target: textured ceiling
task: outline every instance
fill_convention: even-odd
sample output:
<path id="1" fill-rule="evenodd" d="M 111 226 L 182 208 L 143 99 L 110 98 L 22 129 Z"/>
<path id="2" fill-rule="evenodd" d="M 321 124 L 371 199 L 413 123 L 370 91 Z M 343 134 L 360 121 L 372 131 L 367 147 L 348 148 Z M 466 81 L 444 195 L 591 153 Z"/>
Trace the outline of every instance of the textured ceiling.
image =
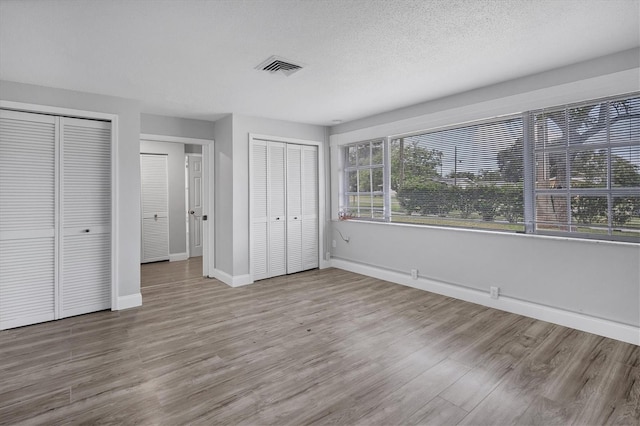
<path id="1" fill-rule="evenodd" d="M 640 46 L 639 0 L 419 0 L 309 0 L 219 1 L 207 0 L 98 0 L 88 1 L 38 0 L 0 0 L 0 79 L 137 99 L 142 102 L 142 112 L 210 120 L 228 112 L 309 123 L 331 125 L 333 120 L 347 121 Z M 308 65 L 290 77 L 258 71 L 253 68 L 272 54 Z"/>

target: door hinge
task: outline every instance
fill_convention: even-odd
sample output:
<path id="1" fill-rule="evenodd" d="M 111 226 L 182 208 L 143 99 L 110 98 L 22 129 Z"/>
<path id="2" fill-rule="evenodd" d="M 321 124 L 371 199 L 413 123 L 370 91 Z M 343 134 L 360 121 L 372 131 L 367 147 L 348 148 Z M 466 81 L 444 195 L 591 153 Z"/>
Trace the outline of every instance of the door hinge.
<path id="1" fill-rule="evenodd" d="M 203 215 L 202 218 L 203 221 L 206 221 L 208 217 L 207 215 Z"/>

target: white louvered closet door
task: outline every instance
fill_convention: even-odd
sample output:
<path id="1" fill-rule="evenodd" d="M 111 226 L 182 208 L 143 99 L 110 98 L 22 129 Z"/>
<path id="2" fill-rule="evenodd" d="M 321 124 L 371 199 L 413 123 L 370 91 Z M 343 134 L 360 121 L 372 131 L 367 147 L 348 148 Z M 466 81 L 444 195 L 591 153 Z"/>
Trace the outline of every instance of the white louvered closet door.
<path id="1" fill-rule="evenodd" d="M 4 329 L 51 320 L 55 318 L 56 262 L 56 125 L 57 117 L 43 115 L 0 110 L 0 329 Z"/>
<path id="2" fill-rule="evenodd" d="M 142 225 L 142 263 L 165 260 L 169 260 L 168 186 L 168 162 L 167 155 L 141 154 L 141 203 Z"/>
<path id="3" fill-rule="evenodd" d="M 303 245 L 302 228 L 302 146 L 291 144 L 286 145 L 287 155 L 287 171 L 286 176 L 287 184 L 286 189 L 287 211 L 287 273 L 289 274 L 298 272 L 303 270 L 302 246 Z"/>
<path id="4" fill-rule="evenodd" d="M 302 266 L 302 270 L 313 269 L 319 267 L 318 238 L 319 233 L 318 224 L 319 196 L 318 189 L 319 185 L 318 176 L 318 148 L 315 146 L 302 146 L 302 153 L 301 182 L 301 190 L 302 222 L 301 226 L 302 242 L 301 252 Z"/>
<path id="5" fill-rule="evenodd" d="M 287 274 L 287 240 L 286 217 L 286 168 L 285 164 L 286 158 L 286 144 L 282 143 L 270 142 L 268 145 L 268 189 L 269 211 L 269 276 L 275 276 Z"/>
<path id="6" fill-rule="evenodd" d="M 263 141 L 255 141 L 252 147 L 252 160 L 251 181 L 253 200 L 251 207 L 251 215 L 253 239 L 251 256 L 253 268 L 253 275 L 255 280 L 263 279 L 269 277 L 269 222 L 268 189 L 267 179 L 268 175 L 268 151 L 267 142 Z"/>
<path id="7" fill-rule="evenodd" d="M 61 118 L 62 128 L 61 148 L 62 152 L 61 183 L 61 227 L 62 241 L 60 245 L 61 268 L 60 273 L 61 279 L 59 309 L 60 318 L 111 308 L 111 123 L 101 121 L 66 118 Z"/>

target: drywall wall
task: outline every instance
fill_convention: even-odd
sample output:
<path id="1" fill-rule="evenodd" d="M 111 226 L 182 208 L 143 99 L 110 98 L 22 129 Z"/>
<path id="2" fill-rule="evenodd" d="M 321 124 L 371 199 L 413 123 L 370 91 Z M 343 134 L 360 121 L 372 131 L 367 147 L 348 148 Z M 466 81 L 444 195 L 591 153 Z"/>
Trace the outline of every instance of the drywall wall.
<path id="1" fill-rule="evenodd" d="M 117 278 L 119 297 L 135 296 L 140 294 L 140 165 L 139 156 L 140 110 L 138 101 L 119 98 L 5 81 L 0 81 L 0 100 L 114 114 L 118 116 L 117 176 L 118 188 L 118 208 L 116 216 L 118 223 L 118 245 Z"/>
<path id="2" fill-rule="evenodd" d="M 169 228 L 169 250 L 170 254 L 186 254 L 186 221 L 185 216 L 186 212 L 185 197 L 185 163 L 184 144 L 141 140 L 140 143 L 140 153 L 149 154 L 163 154 L 168 156 L 168 162 Z"/>
<path id="3" fill-rule="evenodd" d="M 532 94 L 528 99 L 519 99 L 518 104 L 519 110 L 508 109 L 507 114 L 535 108 L 543 108 L 549 106 L 614 95 L 620 93 L 628 93 L 626 88 L 616 88 L 615 77 L 610 80 L 602 79 L 602 76 L 614 76 L 621 72 L 637 70 L 640 59 L 640 48 L 635 48 L 572 65 L 473 90 L 455 95 L 402 108 L 330 127 L 330 134 L 340 134 L 360 129 L 376 127 L 384 123 L 391 123 L 417 117 L 495 100 L 506 107 L 510 107 L 508 97 L 525 93 Z M 554 86 L 574 84 L 574 90 L 551 93 L 545 89 Z M 588 82 L 595 78 L 599 82 L 584 89 L 585 93 L 581 95 L 583 85 L 575 82 Z M 541 98 L 534 95 L 541 89 L 544 93 Z M 607 83 L 614 80 L 613 84 Z"/>
<path id="4" fill-rule="evenodd" d="M 245 116 L 233 114 L 233 213 L 234 217 L 233 226 L 233 276 L 245 275 L 250 273 L 249 254 L 250 245 L 249 232 L 249 133 L 280 137 L 315 141 L 324 143 L 322 148 L 326 149 L 326 131 L 324 126 L 311 125 L 277 120 Z"/>
<path id="5" fill-rule="evenodd" d="M 628 243 L 619 243 L 469 230 L 460 230 L 410 225 L 390 225 L 358 221 L 342 221 L 333 224 L 333 238 L 338 242 L 333 254 L 338 258 L 396 271 L 409 275 L 411 269 L 418 269 L 420 277 L 485 292 L 488 300 L 490 286 L 499 286 L 501 295 L 579 313 L 592 315 L 629 325 L 640 326 L 640 246 Z M 340 237 L 337 230 L 350 239 L 347 244 Z"/>
<path id="6" fill-rule="evenodd" d="M 338 245 L 331 253 L 335 259 L 409 275 L 410 269 L 418 269 L 420 276 L 458 288 L 488 292 L 490 286 L 500 286 L 505 297 L 565 312 L 613 322 L 636 337 L 640 335 L 640 251 L 639 245 L 490 232 L 351 221 L 332 222 L 332 237 Z M 431 102 L 333 127 L 331 131 L 332 218 L 337 219 L 341 173 L 338 162 L 339 146 L 345 143 L 451 125 L 512 113 L 640 90 L 640 49 L 635 49 L 591 61 Z M 351 238 L 349 244 L 342 241 L 336 230 Z"/>
<path id="7" fill-rule="evenodd" d="M 198 120 L 175 117 L 150 114 L 141 114 L 140 118 L 141 134 L 147 134 L 180 137 L 212 140 L 214 131 L 214 122 L 210 121 Z"/>
<path id="8" fill-rule="evenodd" d="M 214 249 L 215 257 L 215 269 L 231 276 L 233 275 L 233 223 L 234 219 L 233 198 L 233 116 L 229 114 L 214 123 L 214 138 L 215 142 L 214 149 L 214 207 L 215 245 Z"/>

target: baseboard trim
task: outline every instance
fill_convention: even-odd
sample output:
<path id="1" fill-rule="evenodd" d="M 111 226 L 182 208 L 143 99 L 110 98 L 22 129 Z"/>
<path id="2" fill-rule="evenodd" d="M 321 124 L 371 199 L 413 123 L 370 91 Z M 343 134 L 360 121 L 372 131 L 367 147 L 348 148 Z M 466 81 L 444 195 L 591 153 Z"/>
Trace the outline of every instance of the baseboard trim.
<path id="1" fill-rule="evenodd" d="M 169 255 L 169 261 L 172 262 L 177 261 L 181 261 L 188 260 L 188 255 L 185 251 L 184 253 L 180 253 L 172 254 Z"/>
<path id="2" fill-rule="evenodd" d="M 238 287 L 251 284 L 253 283 L 253 281 L 250 274 L 241 275 L 233 276 L 225 272 L 219 270 L 214 268 L 213 273 L 213 277 L 226 284 L 231 287 Z"/>
<path id="3" fill-rule="evenodd" d="M 331 265 L 336 268 L 388 281 L 402 285 L 447 296 L 466 301 L 501 310 L 553 323 L 610 338 L 633 344 L 640 345 L 640 327 L 633 326 L 570 311 L 508 297 L 502 296 L 498 299 L 491 299 L 488 293 L 473 289 L 458 286 L 425 278 L 412 279 L 409 275 L 378 267 L 340 259 L 332 258 Z"/>
<path id="4" fill-rule="evenodd" d="M 118 297 L 117 301 L 117 305 L 115 310 L 122 310 L 137 307 L 142 305 L 142 298 L 141 293 L 131 295 L 123 296 Z"/>

